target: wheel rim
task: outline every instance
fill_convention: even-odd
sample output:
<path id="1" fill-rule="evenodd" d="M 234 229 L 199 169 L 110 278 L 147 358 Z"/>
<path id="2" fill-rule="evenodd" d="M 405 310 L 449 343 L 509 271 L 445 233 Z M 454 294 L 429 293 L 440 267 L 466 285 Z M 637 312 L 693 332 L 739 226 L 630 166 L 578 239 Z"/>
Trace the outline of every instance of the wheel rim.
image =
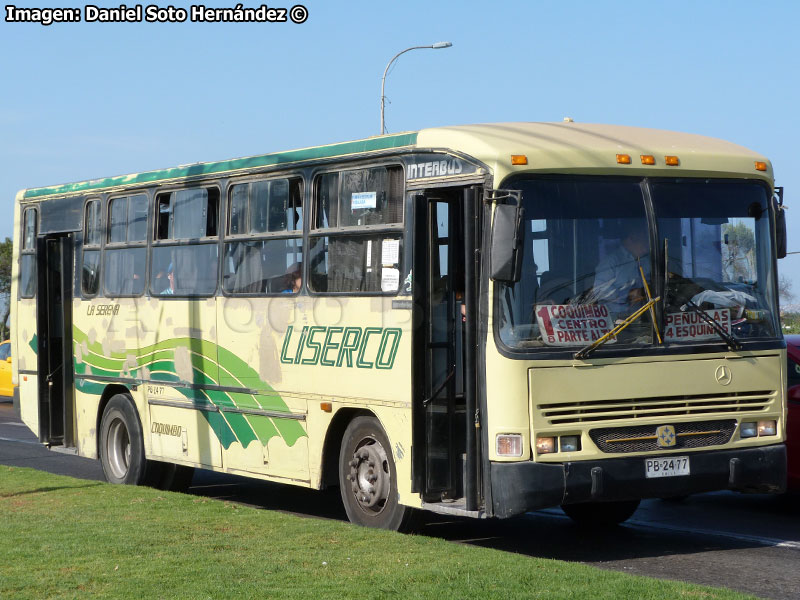
<path id="1" fill-rule="evenodd" d="M 122 479 L 127 475 L 129 468 L 131 452 L 131 447 L 130 440 L 127 428 L 124 422 L 120 418 L 115 418 L 110 425 L 107 440 L 107 449 L 108 463 L 113 476 L 118 479 Z"/>
<path id="2" fill-rule="evenodd" d="M 386 451 L 380 443 L 375 438 L 366 438 L 358 444 L 349 463 L 350 469 L 347 478 L 351 483 L 351 490 L 358 506 L 366 513 L 374 516 L 379 514 L 385 509 L 391 485 L 391 475 L 388 457 Z"/>

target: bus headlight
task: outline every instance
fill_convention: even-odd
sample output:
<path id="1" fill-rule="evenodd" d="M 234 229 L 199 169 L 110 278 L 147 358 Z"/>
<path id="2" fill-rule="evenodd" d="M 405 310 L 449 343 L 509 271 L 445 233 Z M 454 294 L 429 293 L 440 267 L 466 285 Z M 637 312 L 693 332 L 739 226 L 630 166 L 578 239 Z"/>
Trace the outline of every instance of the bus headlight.
<path id="1" fill-rule="evenodd" d="M 747 438 L 756 437 L 758 434 L 757 424 L 754 422 L 743 422 L 740 426 L 740 438 Z"/>
<path id="2" fill-rule="evenodd" d="M 536 450 L 537 454 L 541 454 L 552 453 L 556 451 L 555 437 L 536 437 Z"/>
<path id="3" fill-rule="evenodd" d="M 519 434 L 498 434 L 496 438 L 496 452 L 499 457 L 522 457 L 522 436 Z"/>
<path id="4" fill-rule="evenodd" d="M 569 436 L 560 436 L 560 452 L 576 452 L 580 450 L 580 437 L 575 435 Z"/>
<path id="5" fill-rule="evenodd" d="M 777 429 L 775 420 L 770 420 L 766 421 L 759 421 L 757 425 L 758 436 L 772 436 L 776 435 Z"/>

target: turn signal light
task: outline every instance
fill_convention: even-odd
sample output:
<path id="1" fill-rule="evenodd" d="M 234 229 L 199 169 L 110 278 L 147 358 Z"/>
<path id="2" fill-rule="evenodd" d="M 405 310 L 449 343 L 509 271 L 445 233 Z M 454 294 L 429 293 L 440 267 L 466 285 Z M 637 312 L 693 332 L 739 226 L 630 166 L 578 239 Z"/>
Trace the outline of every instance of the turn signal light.
<path id="1" fill-rule="evenodd" d="M 617 154 L 616 156 L 616 160 L 618 164 L 631 164 L 631 159 L 630 155 L 626 154 Z"/>
<path id="2" fill-rule="evenodd" d="M 496 451 L 498 456 L 507 457 L 522 457 L 522 436 L 518 434 L 498 434 L 496 440 Z"/>
<path id="3" fill-rule="evenodd" d="M 642 155 L 640 156 L 641 160 L 642 165 L 655 165 L 655 157 L 652 155 Z"/>
<path id="4" fill-rule="evenodd" d="M 528 164 L 528 160 L 526 155 L 511 155 L 511 164 L 514 165 L 526 165 Z"/>
<path id="5" fill-rule="evenodd" d="M 668 166 L 679 166 L 680 162 L 679 157 L 675 156 L 665 156 L 665 164 Z"/>
<path id="6" fill-rule="evenodd" d="M 320 404 L 320 408 L 323 412 L 327 412 L 328 413 L 332 412 L 332 403 L 330 402 L 321 402 Z"/>
<path id="7" fill-rule="evenodd" d="M 762 161 L 756 161 L 755 164 L 755 169 L 759 171 L 766 171 L 767 169 L 767 163 Z"/>

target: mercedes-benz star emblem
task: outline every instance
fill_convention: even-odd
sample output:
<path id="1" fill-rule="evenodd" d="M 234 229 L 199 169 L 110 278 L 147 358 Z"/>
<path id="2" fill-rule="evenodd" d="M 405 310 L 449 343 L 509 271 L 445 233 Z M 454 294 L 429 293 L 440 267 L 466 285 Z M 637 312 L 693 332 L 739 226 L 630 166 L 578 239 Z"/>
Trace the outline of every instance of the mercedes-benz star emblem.
<path id="1" fill-rule="evenodd" d="M 725 386 L 731 383 L 732 377 L 731 371 L 728 367 L 723 365 L 718 367 L 715 372 L 715 377 L 717 382 L 722 385 Z"/>

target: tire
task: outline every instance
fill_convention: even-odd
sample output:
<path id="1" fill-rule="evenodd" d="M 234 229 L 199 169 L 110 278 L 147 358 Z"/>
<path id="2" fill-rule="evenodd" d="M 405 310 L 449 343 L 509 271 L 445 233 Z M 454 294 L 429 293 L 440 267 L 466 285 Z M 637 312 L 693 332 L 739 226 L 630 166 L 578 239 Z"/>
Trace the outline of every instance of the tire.
<path id="1" fill-rule="evenodd" d="M 562 505 L 562 509 L 571 519 L 582 527 L 591 528 L 605 528 L 615 526 L 629 519 L 634 513 L 640 504 L 640 500 L 627 501 L 584 503 Z"/>
<path id="2" fill-rule="evenodd" d="M 194 473 L 194 467 L 168 463 L 160 463 L 160 476 L 153 486 L 161 490 L 185 493 L 191 485 Z M 152 463 L 156 461 L 148 461 Z"/>
<path id="3" fill-rule="evenodd" d="M 130 397 L 122 394 L 117 394 L 111 398 L 104 411 L 100 427 L 100 438 L 99 453 L 104 474 L 108 482 L 117 484 L 140 485 L 146 481 L 148 462 L 145 458 L 142 430 L 138 415 Z"/>
<path id="4" fill-rule="evenodd" d="M 388 439 L 378 420 L 374 417 L 360 416 L 351 421 L 345 431 L 340 449 L 339 468 L 340 491 L 346 514 L 351 522 L 362 526 L 399 531 L 406 530 L 410 527 L 414 510 L 398 504 L 397 479 L 395 465 Z"/>

